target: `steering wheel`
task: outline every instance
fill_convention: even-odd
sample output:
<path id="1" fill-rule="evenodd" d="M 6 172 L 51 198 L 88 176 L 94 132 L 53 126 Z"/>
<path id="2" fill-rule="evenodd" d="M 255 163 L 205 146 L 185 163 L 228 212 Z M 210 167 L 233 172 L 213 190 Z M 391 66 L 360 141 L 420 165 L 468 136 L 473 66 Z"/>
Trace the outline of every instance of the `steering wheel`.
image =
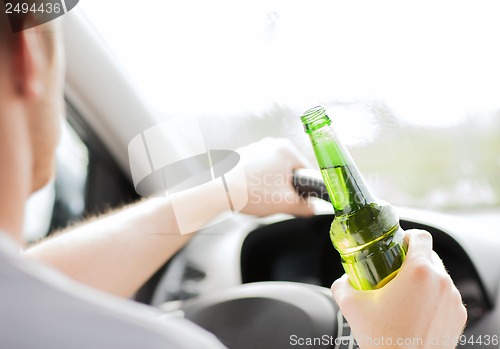
<path id="1" fill-rule="evenodd" d="M 187 301 L 180 308 L 185 317 L 217 336 L 220 341 L 229 348 L 246 349 L 279 349 L 297 346 L 304 348 L 332 348 L 339 343 L 338 337 L 349 338 L 341 334 L 345 331 L 344 320 L 329 290 L 323 287 L 290 282 L 260 282 L 241 285 L 227 290 Z"/>
<path id="2" fill-rule="evenodd" d="M 177 304 L 176 310 L 181 312 L 184 317 L 217 336 L 220 341 L 229 348 L 246 349 L 256 348 L 263 349 L 278 349 L 299 346 L 303 348 L 336 348 L 347 347 L 352 338 L 347 324 L 334 301 L 329 289 L 313 285 L 291 282 L 257 282 L 237 286 L 217 293 L 203 295 Z M 306 170 L 299 170 L 294 173 L 293 184 L 300 196 L 315 196 L 325 200 L 329 199 L 323 180 Z"/>

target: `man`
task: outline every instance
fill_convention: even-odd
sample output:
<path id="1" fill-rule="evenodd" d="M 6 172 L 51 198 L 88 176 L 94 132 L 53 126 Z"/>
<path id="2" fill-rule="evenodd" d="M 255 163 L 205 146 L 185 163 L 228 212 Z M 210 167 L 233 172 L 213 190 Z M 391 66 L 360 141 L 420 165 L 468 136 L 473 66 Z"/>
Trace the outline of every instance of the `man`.
<path id="1" fill-rule="evenodd" d="M 179 235 L 171 203 L 168 199 L 147 200 L 59 235 L 23 252 L 22 229 L 24 203 L 31 193 L 44 186 L 53 176 L 54 154 L 58 139 L 60 117 L 63 111 L 63 59 L 60 32 L 57 23 L 52 22 L 13 34 L 10 30 L 3 6 L 0 1 L 0 194 L 0 347 L 5 348 L 218 348 L 223 347 L 213 336 L 182 319 L 158 320 L 154 310 L 111 295 L 127 297 L 134 293 L 148 277 L 190 239 L 190 235 Z M 440 276 L 444 269 L 430 250 L 429 239 L 418 234 L 410 242 L 409 261 L 390 285 L 392 291 L 378 293 L 378 298 L 387 300 L 393 294 L 407 295 L 422 299 L 422 295 L 405 293 L 405 284 L 423 276 L 426 293 L 432 291 L 433 280 L 439 275 L 440 295 L 445 297 L 456 291 L 449 277 Z M 289 175 L 294 168 L 303 167 L 305 163 L 295 148 L 285 141 L 266 140 L 240 150 L 240 168 L 253 178 L 270 174 Z M 370 297 L 350 289 L 344 279 L 334 285 L 334 291 L 347 316 L 353 320 L 352 325 L 358 335 L 380 333 L 374 326 L 365 331 L 357 318 L 365 315 L 382 311 Z M 280 203 L 252 204 L 263 200 L 250 200 L 243 213 L 261 215 L 282 212 L 305 216 L 313 214 L 306 202 L 299 199 L 289 184 L 276 181 L 275 187 L 265 189 L 279 192 L 283 199 Z M 221 212 L 223 205 L 210 199 L 213 188 L 208 186 L 182 193 L 186 202 L 192 202 L 193 220 L 199 227 Z M 445 334 L 454 333 L 463 326 L 463 317 L 453 297 L 453 314 L 462 316 Z M 255 183 L 246 188 L 251 195 L 263 194 L 265 190 Z M 20 18 L 28 25 L 35 19 L 30 15 Z M 399 314 L 385 308 L 385 313 L 395 317 Z M 417 328 L 420 336 L 427 327 Z M 259 157 L 251 156 L 257 152 Z"/>
<path id="2" fill-rule="evenodd" d="M 3 7 L 0 16 L 0 178 L 0 246 L 0 339 L 2 348 L 97 348 L 199 348 L 222 347 L 219 343 L 207 333 L 186 321 L 174 318 L 165 323 L 144 315 L 144 309 L 130 302 L 113 298 L 77 284 L 48 268 L 22 258 L 17 253 L 23 243 L 21 236 L 24 205 L 30 194 L 45 185 L 53 175 L 54 152 L 58 141 L 59 124 L 63 109 L 63 61 L 60 30 L 54 22 L 12 34 Z M 54 266 L 79 282 L 107 292 L 125 297 L 132 295 L 156 270 L 190 239 L 191 235 L 178 234 L 171 202 L 167 199 L 153 199 L 133 206 L 60 235 L 25 252 L 25 256 Z M 242 151 L 240 165 L 245 170 L 253 169 L 252 176 L 278 173 L 289 174 L 293 168 L 304 166 L 300 156 L 290 144 L 283 141 L 267 140 Z M 292 186 L 279 184 L 267 190 L 280 191 L 284 199 L 281 204 L 257 205 L 251 200 L 242 212 L 259 215 L 281 212 L 303 215 L 312 214 L 311 210 L 305 202 L 297 199 Z M 192 220 L 201 226 L 222 211 L 222 203 L 212 199 L 211 186 L 205 186 L 202 190 L 186 192 L 184 199 L 194 205 Z M 260 188 L 250 184 L 246 190 L 257 196 Z M 277 151 L 268 156 L 270 147 Z M 34 20 L 27 15 L 23 20 Z M 257 151 L 259 158 L 251 157 Z"/>

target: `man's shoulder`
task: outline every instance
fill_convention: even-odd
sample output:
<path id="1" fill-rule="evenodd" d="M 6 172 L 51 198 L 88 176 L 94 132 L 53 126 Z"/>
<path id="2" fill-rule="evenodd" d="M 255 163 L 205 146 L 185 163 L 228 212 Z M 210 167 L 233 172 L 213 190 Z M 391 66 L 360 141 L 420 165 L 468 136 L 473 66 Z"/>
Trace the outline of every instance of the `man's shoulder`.
<path id="1" fill-rule="evenodd" d="M 214 348 L 221 348 L 211 336 L 186 320 L 175 318 L 160 320 L 156 317 L 160 314 L 154 309 L 96 291 L 78 284 L 53 270 L 0 249 L 0 324 L 0 336 L 7 347 L 63 348 L 67 347 L 78 348 L 100 347 L 105 348 L 164 348 L 168 347 L 185 348 L 194 348 L 200 345 L 209 349 L 212 342 Z"/>

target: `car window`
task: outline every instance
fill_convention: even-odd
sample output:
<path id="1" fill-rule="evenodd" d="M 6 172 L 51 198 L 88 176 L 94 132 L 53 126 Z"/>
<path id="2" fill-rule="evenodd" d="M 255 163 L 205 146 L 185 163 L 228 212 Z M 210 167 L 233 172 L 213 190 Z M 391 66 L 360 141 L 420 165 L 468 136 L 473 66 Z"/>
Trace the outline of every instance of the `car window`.
<path id="1" fill-rule="evenodd" d="M 135 2 L 86 0 L 80 6 L 158 115 L 158 122 L 174 117 L 197 118 L 209 146 L 217 149 L 232 149 L 266 136 L 288 137 L 314 162 L 312 151 L 298 119 L 301 112 L 318 104 L 325 105 L 340 136 L 347 145 L 373 191 L 380 197 L 398 205 L 445 210 L 469 210 L 473 208 L 497 208 L 500 204 L 500 183 L 498 176 L 500 165 L 500 65 L 500 52 L 497 47 L 500 24 L 496 17 L 496 2 L 459 3 L 450 1 L 408 4 L 395 1 L 360 2 L 272 2 L 186 1 L 180 2 L 145 0 L 139 4 Z"/>

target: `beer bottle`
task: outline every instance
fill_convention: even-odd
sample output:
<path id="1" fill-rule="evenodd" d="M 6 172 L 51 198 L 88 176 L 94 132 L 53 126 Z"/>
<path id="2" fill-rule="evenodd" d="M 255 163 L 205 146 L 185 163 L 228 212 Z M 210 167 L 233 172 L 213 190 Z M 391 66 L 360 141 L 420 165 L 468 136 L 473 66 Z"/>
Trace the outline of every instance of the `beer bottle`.
<path id="1" fill-rule="evenodd" d="M 305 132 L 309 135 L 335 214 L 330 231 L 330 237 L 334 246 L 340 253 L 342 265 L 349 277 L 351 283 L 356 289 L 369 290 L 380 288 L 393 278 L 401 266 L 406 253 L 406 248 L 403 242 L 404 233 L 399 224 L 399 220 L 392 206 L 374 198 L 366 186 L 360 173 L 347 150 L 337 137 L 331 125 L 331 119 L 327 116 L 325 107 L 319 106 L 306 111 L 301 117 Z"/>

